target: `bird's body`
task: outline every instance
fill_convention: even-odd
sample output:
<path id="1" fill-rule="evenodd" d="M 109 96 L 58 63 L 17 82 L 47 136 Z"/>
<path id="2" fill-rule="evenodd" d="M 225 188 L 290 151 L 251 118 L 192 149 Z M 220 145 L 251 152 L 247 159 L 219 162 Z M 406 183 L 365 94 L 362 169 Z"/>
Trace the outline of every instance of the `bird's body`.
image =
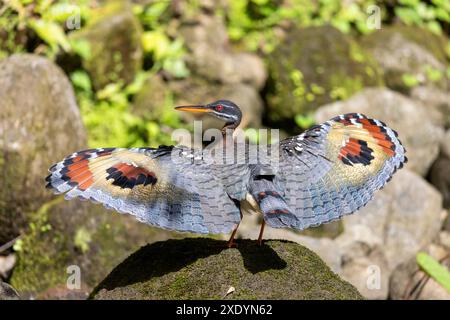
<path id="1" fill-rule="evenodd" d="M 356 113 L 338 116 L 297 136 L 291 137 L 271 146 L 273 152 L 258 154 L 256 161 L 247 144 L 225 143 L 225 150 L 238 150 L 231 161 L 222 154 L 211 157 L 211 149 L 193 149 L 181 146 L 162 146 L 158 148 L 137 148 L 129 149 L 117 148 L 93 149 L 74 153 L 51 168 L 47 186 L 57 193 L 65 193 L 68 199 L 79 197 L 101 203 L 117 211 L 134 215 L 141 222 L 172 230 L 199 233 L 228 233 L 232 231 L 231 243 L 242 216 L 241 209 L 242 202 L 246 201 L 263 214 L 265 223 L 272 227 L 303 229 L 335 220 L 364 206 L 372 197 L 375 191 L 381 188 L 406 161 L 405 151 L 395 132 L 380 121 Z M 241 114 L 239 108 L 230 101 L 222 100 L 205 106 L 178 107 L 182 111 L 207 112 L 224 120 L 223 134 L 229 129 L 234 130 L 240 122 Z"/>

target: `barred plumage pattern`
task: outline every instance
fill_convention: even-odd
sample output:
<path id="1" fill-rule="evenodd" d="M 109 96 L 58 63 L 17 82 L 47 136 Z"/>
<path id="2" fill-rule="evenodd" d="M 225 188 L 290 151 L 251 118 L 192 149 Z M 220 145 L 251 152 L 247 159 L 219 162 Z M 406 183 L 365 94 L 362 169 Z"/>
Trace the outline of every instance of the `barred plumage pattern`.
<path id="1" fill-rule="evenodd" d="M 66 199 L 80 198 L 102 203 L 105 207 L 133 215 L 141 222 L 171 230 L 199 233 L 227 233 L 241 220 L 239 204 L 250 193 L 258 204 L 266 222 L 273 227 L 289 227 L 301 229 L 325 223 L 354 212 L 363 206 L 372 198 L 375 191 L 383 187 L 397 170 L 406 162 L 405 151 L 395 132 L 380 121 L 358 114 L 347 114 L 336 117 L 297 136 L 281 141 L 276 147 L 279 152 L 271 162 L 273 166 L 246 163 L 217 165 L 204 161 L 202 152 L 184 147 L 135 148 L 131 149 L 117 148 L 92 149 L 74 153 L 49 169 L 51 173 L 47 178 L 47 187 L 58 193 L 66 193 Z"/>

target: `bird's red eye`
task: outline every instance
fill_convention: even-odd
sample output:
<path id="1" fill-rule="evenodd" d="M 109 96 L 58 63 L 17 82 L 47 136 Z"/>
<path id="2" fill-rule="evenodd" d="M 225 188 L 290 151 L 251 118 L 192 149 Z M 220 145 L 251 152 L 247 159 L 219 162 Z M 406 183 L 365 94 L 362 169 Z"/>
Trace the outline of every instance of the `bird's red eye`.
<path id="1" fill-rule="evenodd" d="M 223 106 L 221 105 L 217 105 L 216 108 L 217 111 L 222 111 L 223 110 Z"/>

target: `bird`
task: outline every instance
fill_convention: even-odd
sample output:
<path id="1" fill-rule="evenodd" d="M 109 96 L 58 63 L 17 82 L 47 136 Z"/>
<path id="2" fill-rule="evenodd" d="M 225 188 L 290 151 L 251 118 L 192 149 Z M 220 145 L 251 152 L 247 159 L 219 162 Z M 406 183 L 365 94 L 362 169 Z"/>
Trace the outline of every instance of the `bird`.
<path id="1" fill-rule="evenodd" d="M 65 194 L 66 199 L 80 198 L 103 204 L 106 208 L 134 216 L 138 221 L 167 230 L 200 234 L 231 234 L 226 247 L 237 247 L 234 239 L 243 216 L 242 211 L 243 204 L 250 204 L 263 218 L 257 243 L 262 246 L 264 228 L 266 224 L 274 228 L 287 228 L 302 230 L 333 221 L 357 211 L 372 199 L 376 191 L 382 188 L 407 161 L 406 151 L 398 137 L 398 133 L 379 120 L 371 118 L 359 113 L 347 113 L 335 117 L 321 124 L 315 125 L 298 135 L 292 136 L 269 145 L 275 152 L 265 155 L 256 161 L 248 161 L 248 143 L 237 145 L 243 147 L 245 161 L 207 161 L 205 148 L 194 148 L 180 145 L 134 148 L 97 148 L 75 152 L 50 167 L 45 186 L 56 194 Z M 220 134 L 225 138 L 228 133 L 235 133 L 242 119 L 242 113 L 238 105 L 228 100 L 218 100 L 209 104 L 174 107 L 179 111 L 207 114 L 224 121 Z M 215 146 L 212 151 L 235 149 L 235 143 L 224 142 L 222 148 Z"/>

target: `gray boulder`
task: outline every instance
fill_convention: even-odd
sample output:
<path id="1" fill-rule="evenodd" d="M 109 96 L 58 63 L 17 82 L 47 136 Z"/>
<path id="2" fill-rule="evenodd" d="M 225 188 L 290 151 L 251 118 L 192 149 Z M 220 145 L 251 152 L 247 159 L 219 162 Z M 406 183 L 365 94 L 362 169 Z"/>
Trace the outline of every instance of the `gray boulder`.
<path id="1" fill-rule="evenodd" d="M 413 257 L 398 266 L 392 274 L 390 284 L 390 298 L 397 300 L 404 299 L 413 300 L 450 300 L 450 292 L 420 269 L 416 261 L 416 257 Z M 448 267 L 448 258 L 446 263 L 445 259 L 450 253 L 449 249 L 437 244 L 431 244 L 424 249 L 424 251 L 438 261 L 444 260 L 443 266 L 444 265 Z"/>
<path id="2" fill-rule="evenodd" d="M 14 55 L 0 62 L 0 111 L 0 176 L 0 244 L 5 243 L 20 234 L 27 225 L 27 218 L 30 213 L 37 211 L 41 205 L 53 197 L 44 187 L 44 179 L 49 166 L 56 160 L 60 160 L 69 153 L 85 147 L 86 135 L 72 87 L 66 76 L 55 64 L 41 57 L 28 55 Z"/>
<path id="3" fill-rule="evenodd" d="M 437 113 L 434 111 L 439 116 L 439 120 L 446 128 L 450 128 L 450 90 L 440 89 L 434 86 L 418 86 L 413 88 L 412 88 L 409 94 L 413 100 L 417 101 L 426 106 L 429 110 L 432 109 L 437 111 Z"/>
<path id="4" fill-rule="evenodd" d="M 448 88 L 448 82 L 445 77 L 446 69 L 446 55 L 445 51 L 446 41 L 444 37 L 440 37 L 425 29 L 416 27 L 400 26 L 394 26 L 381 29 L 361 39 L 361 45 L 371 52 L 376 60 L 384 71 L 384 78 L 387 85 L 391 88 L 402 91 L 407 91 L 412 87 L 404 81 L 403 75 L 407 75 L 416 79 L 417 84 L 428 84 L 444 89 Z M 432 72 L 438 72 L 442 75 L 439 78 L 429 77 Z"/>
<path id="5" fill-rule="evenodd" d="M 223 19 L 212 15 L 200 15 L 192 21 L 185 21 L 180 27 L 180 33 L 184 40 L 186 45 L 190 51 L 187 60 L 188 64 L 195 73 L 200 76 L 211 81 L 216 81 L 227 84 L 241 83 L 245 83 L 257 89 L 261 89 L 264 85 L 267 77 L 267 73 L 262 59 L 253 54 L 247 53 L 236 53 L 231 50 L 226 28 Z"/>
<path id="6" fill-rule="evenodd" d="M 143 247 L 120 264 L 99 284 L 90 297 L 97 300 L 110 299 L 227 299 L 320 299 L 361 299 L 362 297 L 354 287 L 341 279 L 313 252 L 300 245 L 285 241 L 266 241 L 263 246 L 258 246 L 255 241 L 245 240 L 238 241 L 238 249 L 225 249 L 225 241 L 221 241 L 203 238 L 189 238 L 181 240 L 170 240 Z"/>
<path id="7" fill-rule="evenodd" d="M 319 123 L 327 120 L 337 115 L 350 112 L 358 112 L 366 115 L 386 122 L 388 126 L 397 131 L 400 139 L 406 148 L 409 161 L 406 166 L 409 169 L 423 176 L 427 174 L 428 170 L 439 154 L 439 145 L 444 133 L 439 123 L 440 115 L 436 114 L 436 110 L 430 109 L 405 96 L 385 88 L 367 88 L 356 94 L 347 100 L 334 103 L 320 107 L 315 114 L 316 121 Z"/>
<path id="8" fill-rule="evenodd" d="M 429 177 L 430 181 L 439 191 L 442 194 L 444 207 L 449 208 L 450 206 L 450 158 L 442 155 L 436 160 L 430 170 Z"/>
<path id="9" fill-rule="evenodd" d="M 4 244 L 20 234 L 21 236 L 15 247 L 17 260 L 11 278 L 11 283 L 21 294 L 27 293 L 35 297 L 50 288 L 65 285 L 68 276 L 67 267 L 71 265 L 79 266 L 82 273 L 82 280 L 88 290 L 101 279 L 112 267 L 140 245 L 156 239 L 166 239 L 170 234 L 149 227 L 126 216 L 106 211 L 102 206 L 76 201 L 65 202 L 63 197 L 54 195 L 46 189 L 44 180 L 50 166 L 72 152 L 86 148 L 86 134 L 70 83 L 65 75 L 53 62 L 35 55 L 15 55 L 0 61 L 0 93 L 2 97 L 0 104 L 0 179 L 0 244 Z"/>

